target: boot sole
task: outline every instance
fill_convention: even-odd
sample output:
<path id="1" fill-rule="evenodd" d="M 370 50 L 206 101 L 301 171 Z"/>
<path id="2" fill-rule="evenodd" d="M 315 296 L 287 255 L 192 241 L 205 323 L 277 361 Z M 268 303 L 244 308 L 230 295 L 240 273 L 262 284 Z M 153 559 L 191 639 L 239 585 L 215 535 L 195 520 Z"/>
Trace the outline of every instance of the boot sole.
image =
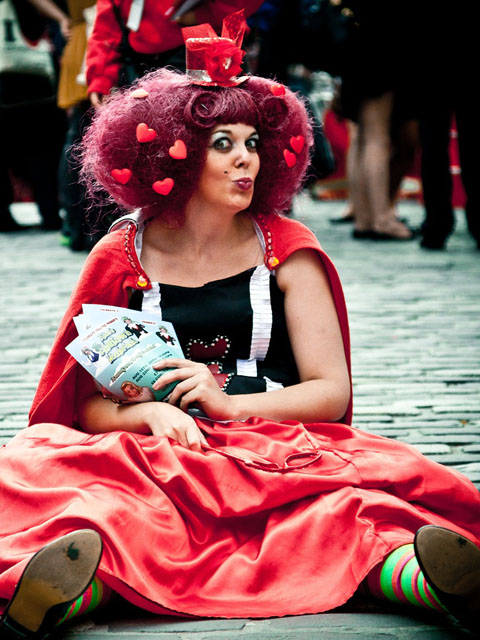
<path id="1" fill-rule="evenodd" d="M 94 576 L 102 554 L 102 540 L 97 532 L 85 529 L 72 532 L 45 546 L 33 556 L 24 571 L 8 609 L 8 618 L 34 633 L 39 630 L 48 611 L 53 607 L 75 601 L 88 587 Z"/>
<path id="2" fill-rule="evenodd" d="M 430 525 L 420 528 L 415 537 L 415 551 L 421 568 L 427 580 L 432 587 L 451 595 L 464 597 L 480 605 L 480 550 L 474 543 L 463 536 L 447 529 Z"/>

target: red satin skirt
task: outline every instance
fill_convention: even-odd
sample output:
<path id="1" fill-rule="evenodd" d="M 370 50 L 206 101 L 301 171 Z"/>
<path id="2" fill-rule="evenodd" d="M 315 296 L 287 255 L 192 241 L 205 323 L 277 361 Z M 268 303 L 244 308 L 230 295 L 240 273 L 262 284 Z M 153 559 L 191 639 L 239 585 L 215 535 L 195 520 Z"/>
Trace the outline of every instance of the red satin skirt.
<path id="1" fill-rule="evenodd" d="M 412 540 L 416 529 L 428 523 L 452 528 L 480 544 L 480 493 L 465 476 L 425 458 L 413 447 L 340 424 L 320 423 L 305 425 L 294 422 L 277 423 L 255 418 L 237 424 L 198 420 L 211 446 L 202 453 L 189 451 L 168 438 L 116 432 L 92 436 L 61 425 L 43 424 L 27 428 L 0 450 L 0 599 L 9 599 L 29 557 L 43 545 L 76 528 L 93 528 L 101 534 L 105 545 L 98 576 L 128 600 L 151 612 L 221 617 L 263 617 L 324 612 L 342 604 L 350 598 L 369 571 L 393 549 Z"/>

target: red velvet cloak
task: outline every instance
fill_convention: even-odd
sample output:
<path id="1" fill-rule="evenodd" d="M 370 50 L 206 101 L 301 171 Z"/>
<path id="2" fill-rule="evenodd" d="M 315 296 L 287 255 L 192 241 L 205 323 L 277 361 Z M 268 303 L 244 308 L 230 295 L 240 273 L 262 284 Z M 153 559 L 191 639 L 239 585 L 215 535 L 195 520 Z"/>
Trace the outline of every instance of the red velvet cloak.
<path id="1" fill-rule="evenodd" d="M 464 476 L 425 458 L 414 447 L 356 430 L 347 424 L 319 423 L 304 425 L 294 421 L 278 423 L 258 418 L 223 424 L 199 419 L 212 448 L 204 453 L 192 452 L 165 438 L 118 432 L 90 435 L 71 429 L 76 367 L 63 348 L 75 335 L 70 318 L 79 312 L 82 301 L 127 305 L 127 287 L 138 287 L 145 276 L 133 252 L 133 231 L 118 230 L 102 241 L 89 257 L 59 332 L 32 408 L 31 425 L 0 451 L 0 510 L 2 517 L 0 544 L 0 598 L 9 598 L 29 556 L 45 543 L 75 528 L 91 527 L 99 531 L 106 545 L 98 575 L 126 598 L 150 611 L 226 617 L 264 617 L 325 611 L 345 603 L 369 571 L 391 550 L 411 540 L 416 529 L 429 522 L 452 528 L 480 543 L 480 498 L 477 490 Z M 293 251 L 305 246 L 316 250 L 329 275 L 348 358 L 348 332 L 345 308 L 338 276 L 312 234 L 297 222 L 271 217 L 261 225 L 268 241 L 271 232 L 273 256 L 281 262 Z"/>

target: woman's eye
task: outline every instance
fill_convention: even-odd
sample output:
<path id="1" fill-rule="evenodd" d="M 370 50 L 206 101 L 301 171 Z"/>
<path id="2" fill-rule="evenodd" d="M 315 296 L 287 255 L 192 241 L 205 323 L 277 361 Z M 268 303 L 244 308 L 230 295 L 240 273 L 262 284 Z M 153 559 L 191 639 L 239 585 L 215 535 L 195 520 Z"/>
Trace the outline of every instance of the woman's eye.
<path id="1" fill-rule="evenodd" d="M 221 150 L 229 150 L 232 146 L 232 144 L 228 137 L 223 137 L 214 141 L 212 146 L 216 149 Z"/>
<path id="2" fill-rule="evenodd" d="M 254 151 L 258 150 L 259 140 L 256 138 L 249 138 L 246 142 L 246 147 L 250 150 L 254 150 Z"/>

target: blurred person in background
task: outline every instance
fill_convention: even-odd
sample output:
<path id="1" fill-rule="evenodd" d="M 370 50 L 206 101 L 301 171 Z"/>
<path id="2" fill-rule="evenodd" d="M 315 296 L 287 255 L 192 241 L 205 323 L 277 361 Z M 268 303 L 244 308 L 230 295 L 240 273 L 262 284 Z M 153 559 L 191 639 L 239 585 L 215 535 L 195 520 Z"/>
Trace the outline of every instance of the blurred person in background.
<path id="1" fill-rule="evenodd" d="M 61 59 L 58 96 L 58 105 L 68 114 L 68 127 L 59 168 L 62 201 L 66 214 L 63 229 L 64 242 L 74 251 L 89 250 L 106 230 L 101 223 L 95 225 L 95 230 L 90 229 L 89 221 L 89 206 L 85 197 L 85 193 L 79 179 L 79 167 L 72 157 L 72 146 L 81 141 L 84 129 L 90 124 L 89 110 L 91 106 L 88 98 L 85 73 L 85 60 L 88 35 L 92 28 L 95 14 L 95 0 L 67 0 L 69 13 L 72 22 L 70 38 L 65 48 Z"/>
<path id="2" fill-rule="evenodd" d="M 98 0 L 96 16 L 92 34 L 88 41 L 87 52 L 87 76 L 88 92 L 93 105 L 98 106 L 102 100 L 114 87 L 129 83 L 149 70 L 170 65 L 180 70 L 185 71 L 185 50 L 181 28 L 207 22 L 214 28 L 220 27 L 223 19 L 226 15 L 243 8 L 247 16 L 251 14 L 262 4 L 261 0 L 248 0 L 244 2 L 237 0 L 205 0 L 199 3 L 192 9 L 177 17 L 176 15 L 182 3 L 178 0 L 142 0 L 138 1 L 126 0 Z"/>
<path id="3" fill-rule="evenodd" d="M 58 168 L 60 200 L 65 212 L 62 228 L 62 243 L 67 245 L 74 251 L 90 249 L 103 234 L 101 223 L 96 224 L 95 234 L 89 227 L 88 220 L 89 206 L 85 197 L 85 193 L 78 176 L 79 169 L 71 155 L 72 146 L 81 140 L 83 131 L 90 122 L 88 111 L 91 105 L 87 94 L 85 74 L 85 59 L 88 34 L 92 27 L 95 14 L 95 0 L 66 0 L 66 4 L 52 0 L 29 0 L 43 15 L 57 22 L 61 33 L 66 42 L 60 58 L 59 78 L 57 97 L 58 106 L 66 114 L 68 125 Z"/>
<path id="4" fill-rule="evenodd" d="M 401 182 L 413 161 L 418 139 L 418 89 L 416 85 L 415 56 L 417 52 L 418 32 L 411 19 L 413 7 L 393 4 L 387 13 L 383 4 L 377 0 L 362 2 L 352 0 L 347 3 L 352 22 L 350 35 L 340 74 L 342 79 L 340 99 L 342 115 L 358 125 L 352 128 L 351 146 L 347 162 L 348 181 L 355 221 L 354 238 L 373 240 L 410 240 L 414 234 L 396 215 L 395 204 Z"/>
<path id="5" fill-rule="evenodd" d="M 426 31 L 428 38 L 422 62 L 422 110 L 420 120 L 420 130 L 422 150 L 422 180 L 425 208 L 425 217 L 421 230 L 421 246 L 427 249 L 438 250 L 444 249 L 448 238 L 454 230 L 455 219 L 452 201 L 452 177 L 450 171 L 450 131 L 455 122 L 457 131 L 462 183 L 466 194 L 465 212 L 468 229 L 478 249 L 480 246 L 480 217 L 478 177 L 476 168 L 480 138 L 478 124 L 477 106 L 472 94 L 474 83 L 470 62 L 477 54 L 476 30 L 478 21 L 472 19 L 471 4 L 462 1 L 448 4 L 448 11 L 437 11 L 428 16 L 434 27 Z"/>
<path id="6" fill-rule="evenodd" d="M 0 132 L 3 150 L 0 161 L 0 231 L 14 231 L 22 228 L 11 215 L 10 206 L 15 196 L 11 179 L 12 174 L 26 180 L 32 188 L 34 200 L 37 204 L 42 221 L 42 227 L 46 230 L 58 230 L 61 226 L 58 195 L 57 168 L 65 131 L 65 122 L 63 114 L 56 106 L 56 75 L 53 53 L 45 37 L 46 24 L 33 5 L 25 0 L 1 0 L 0 9 L 3 24 L 9 26 L 2 31 L 0 77 Z"/>

